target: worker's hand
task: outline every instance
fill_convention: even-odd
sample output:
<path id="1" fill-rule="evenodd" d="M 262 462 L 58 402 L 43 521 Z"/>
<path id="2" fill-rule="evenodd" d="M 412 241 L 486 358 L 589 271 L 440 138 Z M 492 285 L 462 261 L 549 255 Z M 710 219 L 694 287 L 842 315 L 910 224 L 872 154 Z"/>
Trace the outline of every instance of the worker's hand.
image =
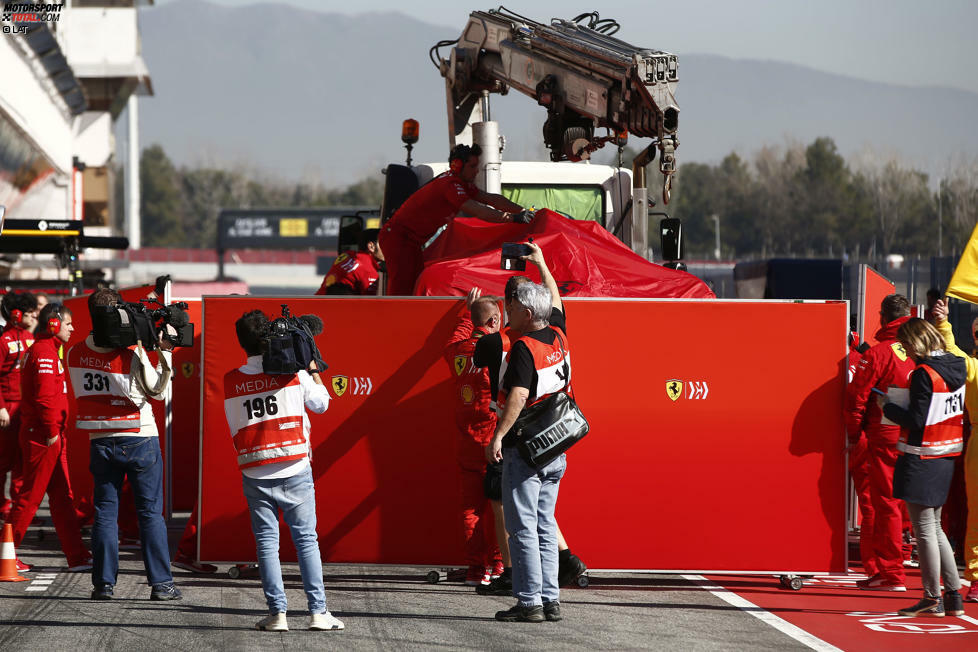
<path id="1" fill-rule="evenodd" d="M 948 307 L 946 299 L 940 299 L 935 304 L 933 310 L 934 315 L 937 322 L 947 321 L 948 315 Z"/>
<path id="2" fill-rule="evenodd" d="M 499 462 L 503 460 L 502 447 L 502 434 L 497 432 L 485 450 L 485 456 L 487 461 L 491 463 L 494 462 Z"/>
<path id="3" fill-rule="evenodd" d="M 9 426 L 10 422 L 10 416 L 8 410 L 5 408 L 0 408 L 0 428 L 5 428 Z"/>
<path id="4" fill-rule="evenodd" d="M 534 212 L 529 209 L 524 209 L 517 213 L 512 213 L 512 218 L 514 223 L 527 224 L 531 223 L 535 216 Z"/>
<path id="5" fill-rule="evenodd" d="M 157 336 L 157 348 L 161 351 L 170 351 L 174 348 L 173 343 L 163 337 L 160 332 Z"/>
<path id="6" fill-rule="evenodd" d="M 889 402 L 887 396 L 876 394 L 875 396 L 877 404 L 881 409 Z"/>
<path id="7" fill-rule="evenodd" d="M 541 248 L 531 240 L 529 242 L 525 243 L 527 247 L 531 249 L 531 253 L 525 256 L 522 256 L 521 259 L 527 260 L 535 265 L 539 268 L 545 265 L 545 263 Z"/>
<path id="8" fill-rule="evenodd" d="M 473 287 L 468 293 L 466 297 L 466 306 L 470 311 L 474 302 L 481 297 L 481 289 L 477 287 Z"/>

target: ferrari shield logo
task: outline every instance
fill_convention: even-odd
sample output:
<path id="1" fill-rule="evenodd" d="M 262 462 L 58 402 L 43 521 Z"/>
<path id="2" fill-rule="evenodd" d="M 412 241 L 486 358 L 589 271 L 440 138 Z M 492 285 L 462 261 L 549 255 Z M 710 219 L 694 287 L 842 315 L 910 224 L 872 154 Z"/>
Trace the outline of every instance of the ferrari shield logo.
<path id="1" fill-rule="evenodd" d="M 182 363 L 181 367 L 181 371 L 185 379 L 186 378 L 190 378 L 194 371 L 194 363 L 187 361 Z"/>
<path id="2" fill-rule="evenodd" d="M 339 397 L 343 395 L 347 389 L 349 382 L 347 376 L 333 376 L 331 379 L 331 386 L 336 396 Z"/>
<path id="3" fill-rule="evenodd" d="M 457 375 L 461 375 L 465 369 L 467 361 L 467 357 L 463 355 L 458 355 L 454 357 L 454 369 Z"/>
<path id="4" fill-rule="evenodd" d="M 907 360 L 908 356 L 903 346 L 900 342 L 894 342 L 891 346 L 894 353 L 898 359 L 902 362 Z"/>
<path id="5" fill-rule="evenodd" d="M 676 401 L 682 396 L 683 388 L 683 381 L 675 379 L 666 381 L 666 391 L 668 396 L 672 401 Z"/>

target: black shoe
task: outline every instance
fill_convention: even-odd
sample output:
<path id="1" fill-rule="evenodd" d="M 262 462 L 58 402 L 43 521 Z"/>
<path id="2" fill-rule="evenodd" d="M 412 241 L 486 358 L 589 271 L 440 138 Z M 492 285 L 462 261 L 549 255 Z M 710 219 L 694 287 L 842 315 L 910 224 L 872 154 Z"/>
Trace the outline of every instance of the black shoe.
<path id="1" fill-rule="evenodd" d="M 505 572 L 485 585 L 481 584 L 476 587 L 476 591 L 479 595 L 512 596 L 512 580 L 511 575 Z"/>
<path id="2" fill-rule="evenodd" d="M 522 606 L 518 603 L 506 611 L 500 611 L 495 614 L 496 621 L 511 622 L 530 622 L 537 623 L 544 622 L 545 618 L 542 605 L 526 606 Z"/>
<path id="3" fill-rule="evenodd" d="M 103 585 L 99 586 L 95 586 L 91 593 L 91 599 L 96 600 L 109 600 L 113 599 L 114 593 L 114 589 L 113 585 Z"/>
<path id="4" fill-rule="evenodd" d="M 898 613 L 901 616 L 919 616 L 944 617 L 945 613 L 942 601 L 943 600 L 925 597 L 911 607 L 899 610 Z"/>
<path id="5" fill-rule="evenodd" d="M 961 616 L 965 614 L 963 603 L 963 599 L 961 595 L 958 591 L 945 591 L 943 598 L 943 608 L 946 615 L 953 616 Z"/>
<path id="6" fill-rule="evenodd" d="M 552 601 L 543 605 L 543 611 L 546 620 L 555 622 L 562 620 L 562 618 L 559 601 Z"/>
<path id="7" fill-rule="evenodd" d="M 566 560 L 559 563 L 558 572 L 558 586 L 563 587 L 572 583 L 587 571 L 586 565 L 582 562 L 580 558 L 571 553 Z"/>
<path id="8" fill-rule="evenodd" d="M 163 601 L 176 600 L 180 600 L 182 596 L 181 592 L 171 583 L 166 583 L 153 585 L 151 595 L 151 600 Z"/>

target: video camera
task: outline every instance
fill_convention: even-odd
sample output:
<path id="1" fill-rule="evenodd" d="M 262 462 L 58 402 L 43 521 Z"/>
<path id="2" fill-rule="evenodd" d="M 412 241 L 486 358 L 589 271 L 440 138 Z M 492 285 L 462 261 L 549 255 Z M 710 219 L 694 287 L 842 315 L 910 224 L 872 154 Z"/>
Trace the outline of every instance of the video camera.
<path id="1" fill-rule="evenodd" d="M 96 346 L 108 348 L 126 348 L 140 342 L 147 351 L 157 349 L 157 336 L 171 343 L 175 347 L 192 347 L 194 339 L 194 327 L 185 311 L 189 307 L 187 303 L 179 302 L 166 306 L 156 299 L 142 299 L 139 303 L 122 302 L 112 306 L 98 306 L 93 308 L 93 338 Z"/>
<path id="2" fill-rule="evenodd" d="M 287 304 L 282 304 L 282 316 L 270 322 L 262 336 L 264 344 L 263 365 L 263 372 L 267 374 L 294 374 L 301 370 L 308 370 L 311 362 L 315 362 L 317 371 L 323 371 L 328 368 L 321 355 L 313 337 L 323 332 L 323 322 L 318 316 L 310 314 L 296 317 L 291 315 Z"/>

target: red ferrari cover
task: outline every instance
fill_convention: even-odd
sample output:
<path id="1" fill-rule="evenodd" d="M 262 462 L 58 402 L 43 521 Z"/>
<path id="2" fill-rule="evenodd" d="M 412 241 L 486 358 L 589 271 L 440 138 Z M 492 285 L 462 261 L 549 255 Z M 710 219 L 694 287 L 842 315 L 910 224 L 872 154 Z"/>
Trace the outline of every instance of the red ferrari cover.
<path id="1" fill-rule="evenodd" d="M 540 247 L 563 296 L 645 298 L 715 298 L 715 294 L 697 277 L 649 262 L 633 252 L 596 222 L 574 220 L 546 209 L 539 209 L 532 224 L 493 224 L 474 218 L 457 218 L 451 221 L 446 230 L 425 253 L 425 268 L 416 283 L 414 294 L 418 296 L 463 296 L 473 287 L 478 287 L 488 294 L 502 295 L 505 282 L 514 272 L 500 269 L 501 245 L 505 242 L 524 242 L 531 236 Z M 535 281 L 539 282 L 539 275 L 534 265 L 528 264 L 525 274 Z"/>

